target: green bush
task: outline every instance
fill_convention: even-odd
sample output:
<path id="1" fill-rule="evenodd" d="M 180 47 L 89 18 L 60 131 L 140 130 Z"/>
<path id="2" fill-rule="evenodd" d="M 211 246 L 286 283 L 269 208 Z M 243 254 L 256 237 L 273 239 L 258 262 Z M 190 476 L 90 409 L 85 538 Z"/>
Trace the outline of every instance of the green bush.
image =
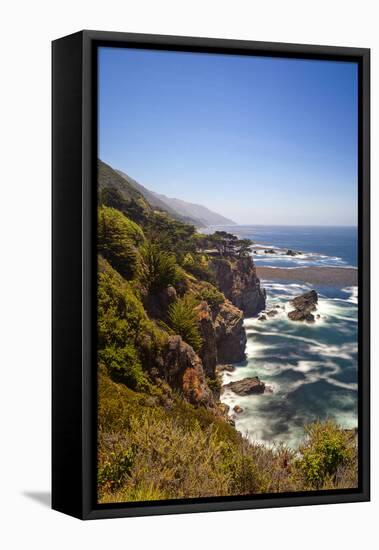
<path id="1" fill-rule="evenodd" d="M 299 449 L 301 457 L 297 464 L 299 468 L 306 485 L 311 488 L 318 489 L 322 488 L 325 484 L 329 484 L 335 482 L 339 473 L 341 474 L 340 470 L 355 464 L 355 442 L 352 434 L 339 428 L 336 424 L 331 421 L 325 422 L 315 422 L 305 427 L 307 437 L 306 441 Z"/>
<path id="2" fill-rule="evenodd" d="M 208 285 L 202 289 L 199 293 L 199 299 L 206 301 L 213 311 L 215 309 L 225 301 L 225 297 L 223 293 L 218 290 L 217 288 L 212 285 Z"/>
<path id="3" fill-rule="evenodd" d="M 186 271 L 195 277 L 202 281 L 204 281 L 214 284 L 216 281 L 215 276 L 209 267 L 205 266 L 200 263 L 195 263 L 193 264 L 188 264 L 184 266 Z"/>
<path id="4" fill-rule="evenodd" d="M 110 452 L 107 452 L 104 457 L 100 457 L 97 477 L 98 485 L 102 487 L 104 491 L 114 491 L 123 485 L 126 481 L 131 472 L 135 450 L 131 447 L 124 447 L 122 439 L 120 443 L 117 437 L 112 437 L 109 442 Z"/>
<path id="5" fill-rule="evenodd" d="M 148 371 L 154 367 L 160 352 L 167 340 L 167 334 L 149 319 L 142 304 L 133 291 L 132 285 L 121 277 L 103 258 L 99 256 L 98 263 L 98 300 L 97 304 L 98 318 L 97 322 L 98 332 L 98 346 L 99 360 L 104 363 L 113 379 L 120 381 L 133 388 L 143 386 L 146 381 L 141 370 Z"/>
<path id="6" fill-rule="evenodd" d="M 116 209 L 104 206 L 101 206 L 98 211 L 98 249 L 100 254 L 109 261 L 112 266 L 126 279 L 131 279 L 137 274 L 140 266 L 138 248 L 144 243 L 145 239 L 142 229 L 136 224 Z"/>
<path id="7" fill-rule="evenodd" d="M 136 348 L 132 345 L 128 345 L 122 348 L 109 347 L 99 351 L 99 361 L 103 363 L 106 366 L 111 378 L 117 382 L 122 382 L 132 389 L 137 389 L 142 390 L 147 384 L 147 380 L 143 372 Z"/>
<path id="8" fill-rule="evenodd" d="M 183 298 L 179 298 L 174 303 L 169 306 L 168 315 L 169 324 L 175 333 L 180 335 L 185 342 L 192 346 L 195 351 L 199 351 L 201 346 L 202 342 L 198 326 L 198 315 L 195 309 L 197 303 L 193 296 L 186 294 Z"/>
<path id="9" fill-rule="evenodd" d="M 176 260 L 173 254 L 163 251 L 156 244 L 147 243 L 141 248 L 141 253 L 143 261 L 142 274 L 142 281 L 148 291 L 153 292 L 161 290 L 165 288 L 169 285 L 174 285 L 178 278 Z"/>

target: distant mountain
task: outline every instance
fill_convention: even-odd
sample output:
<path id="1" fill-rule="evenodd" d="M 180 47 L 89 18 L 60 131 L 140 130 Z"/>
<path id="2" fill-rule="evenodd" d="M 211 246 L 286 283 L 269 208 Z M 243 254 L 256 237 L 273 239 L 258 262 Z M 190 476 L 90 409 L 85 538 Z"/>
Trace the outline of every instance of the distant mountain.
<path id="1" fill-rule="evenodd" d="M 182 215 L 191 217 L 200 221 L 202 225 L 208 226 L 211 225 L 236 225 L 235 222 L 217 213 L 212 211 L 206 207 L 198 204 L 192 203 L 175 198 L 171 198 L 161 194 L 154 193 L 154 195 L 162 201 L 167 206 L 173 209 Z"/>
<path id="2" fill-rule="evenodd" d="M 120 170 L 115 171 L 132 186 L 142 194 L 152 207 L 165 211 L 175 218 L 185 222 L 194 224 L 198 227 L 202 227 L 210 225 L 235 225 L 235 222 L 217 213 L 216 213 L 201 205 L 187 202 L 176 198 L 172 198 L 159 194 L 148 189 Z"/>
<path id="3" fill-rule="evenodd" d="M 150 205 L 136 187 L 130 183 L 115 170 L 110 166 L 98 159 L 98 189 L 99 195 L 105 189 L 112 189 L 118 191 L 123 199 L 127 201 L 134 200 L 140 202 L 146 210 L 152 209 Z"/>
<path id="4" fill-rule="evenodd" d="M 158 209 L 166 212 L 172 217 L 181 221 L 195 225 L 198 227 L 202 227 L 205 225 L 198 220 L 190 216 L 181 214 L 176 210 L 172 208 L 167 204 L 159 198 L 159 196 L 148 189 L 129 176 L 125 173 L 119 170 L 115 170 L 119 176 L 121 176 L 125 181 L 142 195 L 146 199 L 153 209 Z"/>

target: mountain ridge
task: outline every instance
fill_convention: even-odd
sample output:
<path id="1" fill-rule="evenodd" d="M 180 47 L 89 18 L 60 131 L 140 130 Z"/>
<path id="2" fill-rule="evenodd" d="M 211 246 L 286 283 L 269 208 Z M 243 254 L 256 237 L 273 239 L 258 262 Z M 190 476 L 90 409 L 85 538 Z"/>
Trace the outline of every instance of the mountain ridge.
<path id="1" fill-rule="evenodd" d="M 229 219 L 222 215 L 217 213 L 202 205 L 182 200 L 174 197 L 170 197 L 150 190 L 121 170 L 115 169 L 115 172 L 141 193 L 151 206 L 165 211 L 176 218 L 188 223 L 192 223 L 198 227 L 204 227 L 212 225 L 237 225 L 234 221 Z"/>

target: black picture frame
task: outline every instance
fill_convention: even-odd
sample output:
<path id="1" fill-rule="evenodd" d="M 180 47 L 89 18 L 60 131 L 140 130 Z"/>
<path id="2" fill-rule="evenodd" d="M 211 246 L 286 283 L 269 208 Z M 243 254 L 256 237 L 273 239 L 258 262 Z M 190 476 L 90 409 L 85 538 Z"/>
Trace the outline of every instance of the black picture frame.
<path id="1" fill-rule="evenodd" d="M 366 501 L 370 499 L 370 191 L 370 49 L 308 45 L 94 31 L 85 30 L 52 42 L 52 116 L 53 244 L 52 345 L 52 508 L 81 519 L 90 519 L 290 506 Z M 358 63 L 359 84 L 358 163 L 359 197 L 358 201 L 359 269 L 359 308 L 358 312 L 359 372 L 358 408 L 359 412 L 359 489 L 249 496 L 102 505 L 96 504 L 96 372 L 95 365 L 96 341 L 96 215 L 97 103 L 97 75 L 96 52 L 100 45 L 151 49 L 311 59 L 354 61 Z"/>

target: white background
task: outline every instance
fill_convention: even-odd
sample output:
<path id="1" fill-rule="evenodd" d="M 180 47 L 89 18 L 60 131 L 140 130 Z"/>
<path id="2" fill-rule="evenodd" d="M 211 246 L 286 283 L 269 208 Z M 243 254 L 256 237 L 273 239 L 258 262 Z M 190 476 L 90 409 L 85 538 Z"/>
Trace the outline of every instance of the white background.
<path id="1" fill-rule="evenodd" d="M 377 192 L 375 186 L 377 175 L 378 124 L 376 98 L 378 94 L 378 20 L 374 1 L 293 0 L 225 1 L 114 0 L 14 1 L 2 5 L 0 84 L 1 180 L 1 210 L 0 329 L 1 341 L 0 446 L 0 542 L 5 549 L 22 548 L 130 548 L 201 549 L 205 548 L 236 549 L 248 547 L 291 549 L 375 548 L 378 540 L 378 462 L 376 430 L 379 398 L 375 384 L 377 363 L 373 361 L 373 502 L 367 503 L 280 509 L 82 522 L 50 510 L 47 504 L 50 480 L 50 97 L 50 41 L 83 28 L 124 31 L 367 47 L 372 47 L 372 131 L 373 235 L 378 231 Z M 373 320 L 377 315 L 377 289 L 373 288 Z M 377 274 L 377 256 L 373 256 L 373 282 Z M 376 336 L 378 325 L 374 321 L 372 333 Z"/>

